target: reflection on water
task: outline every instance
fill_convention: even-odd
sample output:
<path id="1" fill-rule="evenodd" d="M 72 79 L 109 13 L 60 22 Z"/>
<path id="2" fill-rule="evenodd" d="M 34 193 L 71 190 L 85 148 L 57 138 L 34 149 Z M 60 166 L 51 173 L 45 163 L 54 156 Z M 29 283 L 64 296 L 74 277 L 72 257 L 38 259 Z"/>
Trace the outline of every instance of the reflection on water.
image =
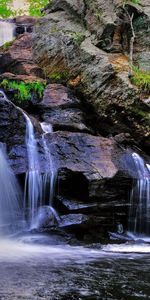
<path id="1" fill-rule="evenodd" d="M 0 248 L 0 267 L 1 271 L 0 282 L 0 299 L 5 299 L 9 300 L 15 299 L 38 300 L 42 299 L 57 300 L 78 300 L 82 299 L 91 300 L 111 300 L 150 299 L 150 271 L 149 273 L 150 259 L 149 254 L 144 254 L 142 250 L 150 252 L 150 245 L 132 245 L 129 248 L 129 244 L 104 246 L 102 249 L 95 249 L 80 247 L 73 247 L 66 245 L 49 245 L 53 242 L 45 235 L 41 236 L 37 234 L 32 236 L 28 235 L 19 238 L 18 241 L 8 240 L 1 241 Z M 117 253 L 124 248 L 124 252 L 128 252 L 131 249 L 141 253 Z"/>

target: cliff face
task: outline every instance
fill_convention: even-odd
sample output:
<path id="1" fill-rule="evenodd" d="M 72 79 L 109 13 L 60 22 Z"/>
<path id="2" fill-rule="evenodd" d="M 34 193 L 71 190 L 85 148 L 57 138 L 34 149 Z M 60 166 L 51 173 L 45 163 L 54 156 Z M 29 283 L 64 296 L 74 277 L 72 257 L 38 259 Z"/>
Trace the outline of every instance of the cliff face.
<path id="1" fill-rule="evenodd" d="M 45 72 L 50 78 L 65 77 L 67 83 L 81 94 L 85 102 L 93 109 L 97 119 L 96 127 L 99 132 L 106 136 L 110 134 L 114 135 L 123 132 L 129 132 L 138 145 L 142 146 L 147 152 L 149 148 L 149 107 L 147 103 L 150 96 L 131 84 L 129 77 L 129 63 L 130 43 L 132 35 L 129 19 L 129 15 L 133 17 L 133 24 L 136 37 L 134 43 L 133 60 L 140 68 L 148 70 L 150 59 L 149 55 L 150 47 L 149 29 L 150 21 L 150 16 L 149 12 L 150 8 L 148 1 L 142 1 L 140 6 L 129 3 L 124 10 L 120 1 L 111 1 L 95 0 L 91 2 L 87 0 L 73 1 L 66 0 L 62 1 L 56 0 L 47 6 L 46 11 L 46 16 L 39 20 L 35 28 L 33 49 L 35 58 L 39 65 L 44 68 Z"/>
<path id="2" fill-rule="evenodd" d="M 53 133 L 48 133 L 44 135 L 55 166 L 57 170 L 58 179 L 55 198 L 55 205 L 61 216 L 62 222 L 61 227 L 74 232 L 85 240 L 100 240 L 101 234 L 116 229 L 117 221 L 121 222 L 126 229 L 129 200 L 129 191 L 132 185 L 132 178 L 137 178 L 135 167 L 131 154 L 135 151 L 144 156 L 143 152 L 133 146 L 137 145 L 148 151 L 149 147 L 148 140 L 149 128 L 148 121 L 149 111 L 148 100 L 149 94 L 131 84 L 129 76 L 129 61 L 130 43 L 132 34 L 127 14 L 134 15 L 133 19 L 135 35 L 133 60 L 140 68 L 149 69 L 149 59 L 150 42 L 148 29 L 150 24 L 149 13 L 149 6 L 143 1 L 143 6 L 127 5 L 127 12 L 118 1 L 80 1 L 60 1 L 56 0 L 46 8 L 46 16 L 38 20 L 34 29 L 34 34 L 27 32 L 18 36 L 14 42 L 7 48 L 0 48 L 0 83 L 4 80 L 28 83 L 36 81 L 44 84 L 44 95 L 38 98 L 34 91 L 30 100 L 23 105 L 33 123 L 38 147 L 40 172 L 49 173 L 49 165 L 47 165 L 43 144 L 43 133 L 40 122 L 53 125 Z M 0 94 L 0 141 L 6 144 L 11 166 L 22 182 L 28 169 L 27 151 L 25 141 L 26 127 L 24 115 L 16 106 L 9 101 L 4 101 Z M 10 89 L 6 90 L 3 86 L 5 92 L 9 92 L 11 101 L 14 101 L 15 90 Z M 21 24 L 19 18 L 17 24 Z M 20 99 L 19 105 L 23 104 Z"/>

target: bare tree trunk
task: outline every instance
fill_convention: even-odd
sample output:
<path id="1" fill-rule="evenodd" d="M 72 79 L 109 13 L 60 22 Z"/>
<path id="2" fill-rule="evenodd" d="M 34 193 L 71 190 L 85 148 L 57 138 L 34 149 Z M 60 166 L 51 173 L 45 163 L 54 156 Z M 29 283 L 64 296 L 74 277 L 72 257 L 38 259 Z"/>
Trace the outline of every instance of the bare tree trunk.
<path id="1" fill-rule="evenodd" d="M 133 56 L 134 48 L 135 36 L 136 38 L 134 29 L 133 24 L 134 13 L 132 13 L 131 17 L 128 11 L 125 6 L 124 4 L 123 8 L 125 11 L 127 16 L 130 23 L 130 26 L 132 34 L 130 41 L 129 54 L 129 64 L 130 62 L 129 71 L 129 76 L 133 75 L 132 74 Z"/>

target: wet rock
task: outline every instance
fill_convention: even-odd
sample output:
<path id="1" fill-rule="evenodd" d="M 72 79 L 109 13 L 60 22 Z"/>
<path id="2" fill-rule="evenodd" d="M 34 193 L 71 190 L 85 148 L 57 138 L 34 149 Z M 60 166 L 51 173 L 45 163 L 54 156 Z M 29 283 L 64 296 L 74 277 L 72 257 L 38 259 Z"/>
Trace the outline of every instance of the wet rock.
<path id="1" fill-rule="evenodd" d="M 59 209 L 59 211 L 67 213 L 79 213 L 83 214 L 86 213 L 91 213 L 97 209 L 98 205 L 99 204 L 91 202 L 93 203 L 87 202 L 87 203 L 84 201 L 82 202 L 77 199 L 69 199 L 59 196 L 58 195 L 56 201 L 55 199 L 55 204 Z"/>
<path id="2" fill-rule="evenodd" d="M 67 88 L 60 84 L 49 84 L 46 88 L 45 90 L 43 99 L 38 106 L 38 110 L 39 110 L 42 116 L 43 121 L 49 123 L 53 126 L 54 131 L 57 130 L 82 131 L 80 132 L 91 132 L 91 130 L 86 126 L 85 121 L 85 116 L 83 112 L 81 107 L 81 103 L 73 94 L 70 89 Z"/>
<path id="3" fill-rule="evenodd" d="M 29 32 L 27 33 L 32 33 L 34 25 L 35 25 L 36 19 L 36 18 L 29 16 L 18 16 L 20 17 L 16 17 L 15 20 L 16 27 L 15 31 L 16 35 L 23 34 Z"/>
<path id="4" fill-rule="evenodd" d="M 13 74 L 20 75 L 27 75 L 36 77 L 37 79 L 42 77 L 43 79 L 43 72 L 41 68 L 36 64 L 33 62 L 32 45 L 32 36 L 29 34 L 24 34 L 26 35 L 22 35 L 16 39 L 10 47 L 4 51 L 2 48 L 0 51 L 0 62 L 1 68 L 0 73 L 8 72 Z"/>
<path id="5" fill-rule="evenodd" d="M 26 169 L 26 159 L 25 138 L 25 134 L 26 126 L 25 119 L 22 113 L 15 105 L 8 101 L 4 101 L 4 100 L 0 98 L 0 140 L 1 142 L 6 144 L 7 146 L 7 151 L 10 159 L 10 163 L 11 165 L 17 173 L 21 173 L 25 171 Z"/>
<path id="6" fill-rule="evenodd" d="M 114 228 L 114 224 L 113 217 L 111 216 L 105 216 L 78 214 L 67 214 L 69 215 L 65 215 L 61 216 L 61 220 L 59 226 L 61 228 L 67 232 L 75 235 L 77 239 L 83 241 L 87 243 L 91 243 L 92 241 L 96 242 L 100 241 L 102 237 L 107 236 L 107 230 L 111 228 Z"/>
<path id="7" fill-rule="evenodd" d="M 83 224 L 86 223 L 88 219 L 88 217 L 84 215 L 80 214 L 70 214 L 62 216 L 61 215 L 61 220 L 59 226 L 61 228 L 68 228 L 81 225 L 85 225 Z"/>
<path id="8" fill-rule="evenodd" d="M 130 152 L 127 152 L 119 147 L 113 139 L 107 139 L 102 137 L 98 137 L 83 133 L 75 133 L 58 131 L 45 136 L 49 147 L 51 150 L 53 160 L 58 171 L 59 183 L 59 191 L 67 196 L 79 199 L 85 199 L 97 197 L 107 200 L 113 197 L 114 198 L 125 193 L 125 187 L 129 186 L 130 175 L 129 174 L 130 166 L 126 163 L 123 164 L 126 156 L 130 156 Z M 120 182 L 120 188 L 115 189 L 118 187 L 118 182 Z"/>
<path id="9" fill-rule="evenodd" d="M 42 206 L 40 207 L 39 207 L 36 218 L 35 223 L 35 228 L 37 228 L 37 229 L 50 227 L 58 224 L 58 220 L 57 220 L 54 209 L 50 206 Z"/>

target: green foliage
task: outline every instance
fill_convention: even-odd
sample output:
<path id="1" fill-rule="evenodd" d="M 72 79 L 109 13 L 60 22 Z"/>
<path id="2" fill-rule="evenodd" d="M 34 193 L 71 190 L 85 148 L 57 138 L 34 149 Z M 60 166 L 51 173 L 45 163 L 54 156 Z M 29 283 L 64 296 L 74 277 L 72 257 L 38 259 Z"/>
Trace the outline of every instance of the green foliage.
<path id="1" fill-rule="evenodd" d="M 13 96 L 14 101 L 19 103 L 23 101 L 26 101 L 31 100 L 32 96 L 34 93 L 40 98 L 42 98 L 45 87 L 46 84 L 38 81 L 33 82 L 29 83 L 19 82 L 13 81 L 9 81 L 6 79 L 5 79 L 1 82 L 0 87 L 1 87 L 6 91 L 8 91 L 13 90 L 14 92 L 14 98 Z"/>
<path id="2" fill-rule="evenodd" d="M 0 17 L 4 18 L 8 18 L 13 15 L 13 11 L 11 10 L 9 5 L 11 4 L 12 0 L 0 0 Z"/>
<path id="3" fill-rule="evenodd" d="M 132 70 L 133 74 L 131 78 L 131 82 L 140 88 L 147 92 L 150 92 L 150 72 L 142 70 L 135 66 L 132 66 Z"/>
<path id="4" fill-rule="evenodd" d="M 69 77 L 69 73 L 66 69 L 65 71 L 54 72 L 50 74 L 47 76 L 50 80 L 50 81 L 54 82 L 63 83 L 67 81 Z"/>
<path id="5" fill-rule="evenodd" d="M 70 32 L 69 34 L 70 38 L 74 41 L 75 44 L 80 45 L 84 39 L 85 37 L 84 33 L 78 32 Z"/>
<path id="6" fill-rule="evenodd" d="M 122 4 L 124 5 L 132 3 L 138 5 L 140 5 L 141 1 L 142 0 L 122 0 Z"/>
<path id="7" fill-rule="evenodd" d="M 95 10 L 94 14 L 98 21 L 99 20 L 100 21 L 102 14 L 103 16 L 103 11 L 100 9 L 95 9 Z"/>
<path id="8" fill-rule="evenodd" d="M 140 0 L 131 0 L 132 3 L 136 4 L 140 4 Z"/>
<path id="9" fill-rule="evenodd" d="M 140 5 L 141 4 L 141 0 L 121 0 L 123 6 L 126 6 L 124 5 L 129 4 L 130 5 L 131 4 Z"/>
<path id="10" fill-rule="evenodd" d="M 7 43 L 3 44 L 4 45 L 0 47 L 1 49 L 6 50 L 12 45 L 15 39 L 11 40 L 13 41 L 5 42 Z"/>
<path id="11" fill-rule="evenodd" d="M 11 16 L 19 15 L 23 15 L 24 13 L 24 8 L 20 9 L 21 10 L 16 11 L 11 8 L 12 0 L 0 0 L 0 17 L 5 18 L 7 18 Z M 29 15 L 32 16 L 38 17 L 42 16 L 41 9 L 45 7 L 50 1 L 48 0 L 27 0 L 29 7 Z"/>
<path id="12" fill-rule="evenodd" d="M 28 0 L 29 2 L 29 15 L 31 16 L 38 17 L 42 16 L 41 9 L 45 7 L 49 2 L 49 0 Z"/>

